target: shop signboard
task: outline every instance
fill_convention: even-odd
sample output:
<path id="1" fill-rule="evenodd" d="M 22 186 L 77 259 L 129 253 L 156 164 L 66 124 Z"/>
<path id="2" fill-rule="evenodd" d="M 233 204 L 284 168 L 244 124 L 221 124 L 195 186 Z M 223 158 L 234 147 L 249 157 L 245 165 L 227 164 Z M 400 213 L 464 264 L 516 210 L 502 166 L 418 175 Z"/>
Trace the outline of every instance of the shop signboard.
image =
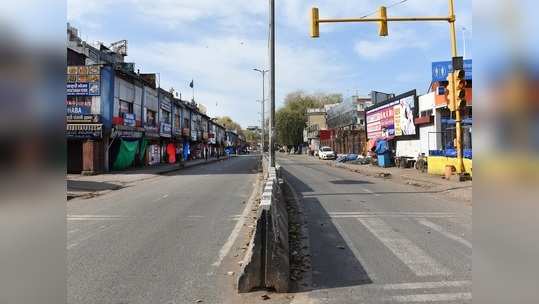
<path id="1" fill-rule="evenodd" d="M 68 96 L 100 96 L 100 73 L 101 65 L 91 65 L 89 66 L 67 66 L 67 85 L 66 87 Z"/>
<path id="2" fill-rule="evenodd" d="M 432 82 L 443 81 L 447 81 L 448 74 L 453 71 L 452 61 L 440 61 L 436 62 L 432 62 Z M 465 80 L 472 80 L 472 60 L 468 59 L 464 61 Z"/>
<path id="3" fill-rule="evenodd" d="M 100 123 L 101 121 L 101 116 L 97 114 L 67 114 L 66 117 L 66 121 L 69 123 Z"/>
<path id="4" fill-rule="evenodd" d="M 171 124 L 163 123 L 161 123 L 160 126 L 160 135 L 163 137 L 171 137 Z"/>
<path id="5" fill-rule="evenodd" d="M 134 113 L 123 113 L 123 125 L 133 127 L 137 126 L 136 125 L 136 117 Z"/>
<path id="6" fill-rule="evenodd" d="M 102 124 L 66 124 L 66 136 L 69 138 L 74 138 L 93 139 L 97 139 L 102 137 Z"/>
<path id="7" fill-rule="evenodd" d="M 391 98 L 384 102 L 367 108 L 366 114 L 367 134 L 367 139 L 382 138 L 391 138 L 396 137 L 402 139 L 406 139 L 417 138 L 418 134 L 418 129 L 414 121 L 417 116 L 418 101 L 417 100 L 416 91 L 413 90 L 395 97 Z"/>

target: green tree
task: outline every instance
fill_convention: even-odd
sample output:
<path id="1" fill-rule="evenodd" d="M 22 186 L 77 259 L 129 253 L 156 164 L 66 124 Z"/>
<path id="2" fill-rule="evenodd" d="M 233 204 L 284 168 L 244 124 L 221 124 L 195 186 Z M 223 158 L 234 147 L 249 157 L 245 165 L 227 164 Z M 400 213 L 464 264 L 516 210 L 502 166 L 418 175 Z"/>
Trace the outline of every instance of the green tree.
<path id="1" fill-rule="evenodd" d="M 337 103 L 342 102 L 342 94 L 327 94 L 321 93 L 311 94 L 307 94 L 302 91 L 296 91 L 288 94 L 285 98 L 283 107 L 276 112 L 277 143 L 281 145 L 296 146 L 303 143 L 303 131 L 306 126 L 305 112 L 309 108 L 318 108 L 328 104 Z"/>
<path id="2" fill-rule="evenodd" d="M 235 131 L 240 135 L 244 136 L 244 133 L 241 127 L 241 125 L 228 116 L 223 116 L 221 117 L 216 117 L 215 120 L 216 122 L 226 128 L 226 129 Z"/>

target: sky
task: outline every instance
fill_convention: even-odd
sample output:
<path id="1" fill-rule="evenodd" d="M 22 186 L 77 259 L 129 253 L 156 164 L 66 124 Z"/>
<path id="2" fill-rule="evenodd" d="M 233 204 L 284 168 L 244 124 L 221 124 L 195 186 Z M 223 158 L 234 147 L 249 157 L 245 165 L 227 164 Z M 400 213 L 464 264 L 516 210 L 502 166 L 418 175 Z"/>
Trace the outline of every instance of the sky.
<path id="1" fill-rule="evenodd" d="M 262 0 L 67 0 L 67 21 L 79 29 L 79 35 L 89 42 L 101 41 L 106 44 L 123 39 L 129 40 L 127 62 L 134 62 L 141 73 L 159 73 L 162 88 L 172 88 L 181 92 L 183 100 L 193 96 L 188 84 L 193 78 L 195 87 L 195 100 L 205 105 L 210 116 L 228 115 L 245 127 L 260 124 L 260 105 L 257 101 L 262 99 L 262 76 L 252 68 L 268 69 L 268 1 Z M 321 18 L 338 17 L 359 17 L 375 12 L 380 5 L 388 6 L 388 16 L 445 16 L 448 11 L 448 0 L 276 0 L 276 107 L 282 106 L 285 95 L 298 89 L 310 93 L 341 93 L 345 97 L 357 94 L 365 96 L 372 90 L 398 94 L 413 89 L 425 94 L 430 84 L 432 61 L 451 60 L 448 22 L 397 22 L 389 24 L 389 37 L 378 37 L 378 25 L 374 23 L 321 24 L 320 38 L 312 39 L 309 35 L 309 14 L 311 5 L 319 7 Z M 463 55 L 463 41 L 466 46 L 466 58 L 472 58 L 472 0 L 455 0 L 457 35 L 459 54 Z M 266 110 L 269 104 L 268 83 L 266 81 Z"/>

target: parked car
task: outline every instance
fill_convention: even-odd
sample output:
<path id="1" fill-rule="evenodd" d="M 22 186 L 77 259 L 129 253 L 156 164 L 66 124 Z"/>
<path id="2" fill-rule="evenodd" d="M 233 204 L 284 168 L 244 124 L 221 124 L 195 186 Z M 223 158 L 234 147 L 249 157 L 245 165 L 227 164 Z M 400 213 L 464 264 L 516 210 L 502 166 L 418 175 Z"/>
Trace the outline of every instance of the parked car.
<path id="1" fill-rule="evenodd" d="M 319 159 L 327 160 L 330 159 L 336 159 L 336 154 L 330 147 L 324 146 L 319 149 L 318 154 Z"/>

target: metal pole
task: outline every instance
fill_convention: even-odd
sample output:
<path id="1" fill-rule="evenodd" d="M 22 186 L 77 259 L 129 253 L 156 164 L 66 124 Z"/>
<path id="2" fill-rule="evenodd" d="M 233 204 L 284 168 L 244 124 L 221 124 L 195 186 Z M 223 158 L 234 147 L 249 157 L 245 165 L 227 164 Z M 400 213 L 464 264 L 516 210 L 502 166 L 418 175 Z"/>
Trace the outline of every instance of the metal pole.
<path id="1" fill-rule="evenodd" d="M 261 116 L 262 114 L 262 132 L 261 136 L 262 148 L 262 154 L 264 153 L 265 141 L 265 74 L 267 71 L 268 70 L 263 70 L 262 75 L 262 98 L 261 103 L 262 111 Z"/>
<path id="2" fill-rule="evenodd" d="M 455 108 L 456 138 L 457 162 L 456 170 L 458 174 L 464 172 L 463 158 L 462 135 L 461 115 L 461 111 L 460 107 Z M 454 0 L 449 0 L 449 16 L 451 48 L 452 53 L 452 57 L 458 57 L 456 34 L 455 23 Z M 457 97 L 453 94 L 453 98 Z M 456 104 L 456 102 L 453 103 Z"/>
<path id="3" fill-rule="evenodd" d="M 269 145 L 269 153 L 270 167 L 275 167 L 275 153 L 274 149 L 275 135 L 275 5 L 274 0 L 270 0 L 270 79 L 271 83 L 270 92 L 270 112 Z"/>

